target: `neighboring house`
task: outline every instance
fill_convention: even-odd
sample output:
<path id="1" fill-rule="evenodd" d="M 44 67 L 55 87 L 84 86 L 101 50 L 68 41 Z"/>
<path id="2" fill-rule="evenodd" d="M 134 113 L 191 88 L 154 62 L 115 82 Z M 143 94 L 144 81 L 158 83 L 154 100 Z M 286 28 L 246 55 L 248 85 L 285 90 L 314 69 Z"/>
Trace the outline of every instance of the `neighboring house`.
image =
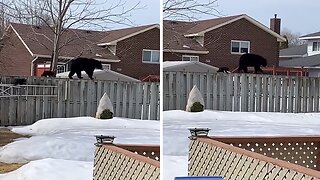
<path id="1" fill-rule="evenodd" d="M 76 57 L 83 57 L 92 58 L 102 61 L 104 69 L 110 69 L 119 73 L 138 79 L 142 79 L 150 75 L 160 75 L 159 57 L 160 53 L 160 34 L 159 25 L 156 24 L 108 31 L 94 31 L 75 29 L 68 29 L 61 38 L 61 43 L 64 45 L 59 54 L 58 73 L 68 71 L 70 67 L 70 60 Z M 2 45 L 0 53 L 0 75 L 10 75 L 37 76 L 41 75 L 44 70 L 49 69 L 51 60 L 53 35 L 51 30 L 45 26 L 33 26 L 29 25 L 12 23 L 8 28 L 2 40 Z"/>
<path id="2" fill-rule="evenodd" d="M 164 62 L 163 63 L 163 71 L 166 72 L 170 71 L 171 72 L 189 72 L 206 73 L 215 73 L 217 72 L 219 68 L 203 63 L 196 61 L 166 61 Z"/>
<path id="3" fill-rule="evenodd" d="M 270 66 L 278 66 L 279 56 L 279 42 L 285 41 L 285 38 L 279 35 L 280 29 L 280 19 L 276 18 L 272 18 L 270 22 L 272 28 L 270 29 L 259 22 L 248 16 L 243 14 L 241 15 L 219 18 L 192 22 L 172 21 L 164 20 L 164 44 L 164 61 L 176 60 L 189 61 L 199 61 L 217 67 L 228 67 L 232 70 L 238 67 L 239 59 L 241 55 L 247 52 L 261 55 L 267 59 Z"/>
<path id="4" fill-rule="evenodd" d="M 310 77 L 320 77 L 320 32 L 316 32 L 318 33 L 307 34 L 309 35 L 301 36 L 299 39 L 308 41 L 307 42 L 307 43 L 300 46 L 284 49 L 280 51 L 280 59 L 279 66 L 285 67 L 296 68 L 303 68 L 308 70 L 308 73 Z"/>
<path id="5" fill-rule="evenodd" d="M 279 55 L 279 59 L 280 61 L 284 60 L 288 60 L 296 58 L 299 58 L 307 56 L 307 46 L 309 45 L 305 44 L 302 44 L 302 45 L 290 47 L 291 48 L 281 49 Z"/>

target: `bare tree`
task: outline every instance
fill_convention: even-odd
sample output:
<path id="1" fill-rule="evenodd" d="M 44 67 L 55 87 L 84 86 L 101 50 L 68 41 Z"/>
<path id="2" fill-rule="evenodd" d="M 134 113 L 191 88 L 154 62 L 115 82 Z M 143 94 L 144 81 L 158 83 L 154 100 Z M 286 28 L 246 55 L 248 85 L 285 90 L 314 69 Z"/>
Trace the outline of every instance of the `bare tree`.
<path id="1" fill-rule="evenodd" d="M 10 0 L 6 0 L 11 2 L 1 3 L 9 13 L 10 16 L 16 19 L 34 24 L 40 23 L 49 27 L 53 33 L 52 46 L 52 61 L 50 71 L 56 72 L 59 54 L 61 50 L 65 45 L 61 43 L 61 39 L 62 35 L 72 28 L 104 28 L 111 24 L 109 23 L 126 24 L 132 24 L 129 18 L 132 11 L 138 8 L 139 2 L 130 7 L 125 7 L 126 3 L 122 0 L 112 1 L 104 0 L 106 1 L 86 0 Z"/>
<path id="2" fill-rule="evenodd" d="M 286 48 L 294 46 L 298 46 L 303 44 L 307 42 L 304 41 L 299 39 L 299 37 L 302 35 L 299 33 L 295 33 L 290 30 L 286 28 L 284 28 L 281 33 L 281 35 L 285 37 L 287 40 L 287 45 L 286 45 L 287 47 L 283 46 Z"/>
<path id="3" fill-rule="evenodd" d="M 191 21 L 197 19 L 198 16 L 203 15 L 211 15 L 219 17 L 221 16 L 219 11 L 217 9 L 218 5 L 217 0 L 164 0 L 163 5 L 163 18 L 166 19 L 183 20 L 187 20 Z"/>

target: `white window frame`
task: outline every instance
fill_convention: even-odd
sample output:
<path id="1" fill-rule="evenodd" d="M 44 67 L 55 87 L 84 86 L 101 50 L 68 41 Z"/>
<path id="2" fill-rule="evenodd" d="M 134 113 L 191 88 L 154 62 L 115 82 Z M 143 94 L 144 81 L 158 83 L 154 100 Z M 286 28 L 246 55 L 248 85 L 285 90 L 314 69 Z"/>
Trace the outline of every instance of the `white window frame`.
<path id="1" fill-rule="evenodd" d="M 57 64 L 57 73 L 61 73 L 66 72 L 66 64 Z M 62 70 L 60 69 L 62 66 Z"/>
<path id="2" fill-rule="evenodd" d="M 142 62 L 145 63 L 156 64 L 160 64 L 160 50 L 153 50 L 147 49 L 143 49 L 142 52 Z M 147 51 L 151 52 L 151 57 L 150 61 L 144 61 L 143 56 L 145 51 L 146 52 Z M 159 61 L 152 61 L 153 57 L 152 59 L 153 56 L 153 53 L 159 53 Z"/>
<path id="3" fill-rule="evenodd" d="M 198 62 L 199 62 L 199 56 L 189 55 L 182 55 L 182 61 L 195 61 L 190 59 L 192 58 L 196 58 L 198 60 L 194 60 Z M 189 58 L 189 60 L 184 60 L 184 58 Z"/>
<path id="4" fill-rule="evenodd" d="M 318 41 L 314 42 L 312 42 L 312 51 L 315 52 L 320 51 L 320 42 L 317 42 Z M 316 49 L 314 48 L 314 44 L 316 43 L 317 45 Z"/>
<path id="5" fill-rule="evenodd" d="M 104 70 L 111 70 L 111 64 L 102 64 L 103 71 Z"/>
<path id="6" fill-rule="evenodd" d="M 236 40 L 231 40 L 230 48 L 231 46 L 230 50 L 231 54 L 245 54 L 245 52 L 243 53 L 241 53 L 241 46 L 242 48 L 241 44 L 246 43 L 248 44 L 248 53 L 250 53 L 250 41 L 246 41 Z M 233 47 L 232 49 L 232 43 L 239 43 L 239 51 L 238 52 L 234 52 L 232 51 Z"/>

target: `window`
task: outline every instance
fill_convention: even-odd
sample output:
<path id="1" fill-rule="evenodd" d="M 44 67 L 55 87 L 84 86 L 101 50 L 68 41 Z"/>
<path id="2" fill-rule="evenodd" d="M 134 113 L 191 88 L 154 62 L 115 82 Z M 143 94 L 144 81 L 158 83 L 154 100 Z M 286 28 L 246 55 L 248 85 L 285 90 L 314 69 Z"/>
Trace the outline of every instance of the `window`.
<path id="1" fill-rule="evenodd" d="M 155 63 L 159 64 L 160 58 L 160 51 L 158 50 L 145 50 L 144 48 L 143 53 L 142 62 L 147 63 Z"/>
<path id="2" fill-rule="evenodd" d="M 232 40 L 231 43 L 231 53 L 234 54 L 240 54 L 249 53 L 250 51 L 250 42 L 248 41 L 240 41 Z"/>
<path id="3" fill-rule="evenodd" d="M 111 70 L 111 65 L 109 64 L 102 64 L 103 71 L 104 70 Z"/>
<path id="4" fill-rule="evenodd" d="M 57 67 L 57 73 L 61 73 L 66 72 L 66 66 L 63 64 L 58 64 Z"/>
<path id="5" fill-rule="evenodd" d="M 182 56 L 182 61 L 199 61 L 199 56 L 184 55 L 183 55 Z"/>
<path id="6" fill-rule="evenodd" d="M 313 51 L 320 51 L 320 42 L 313 42 L 313 49 L 312 47 Z"/>

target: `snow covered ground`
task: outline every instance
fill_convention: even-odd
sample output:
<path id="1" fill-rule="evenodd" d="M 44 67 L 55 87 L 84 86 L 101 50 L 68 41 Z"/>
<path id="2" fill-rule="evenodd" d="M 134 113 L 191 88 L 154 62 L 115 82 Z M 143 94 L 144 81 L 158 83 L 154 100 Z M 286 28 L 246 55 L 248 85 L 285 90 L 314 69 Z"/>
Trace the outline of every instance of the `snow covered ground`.
<path id="1" fill-rule="evenodd" d="M 0 180 L 44 180 L 59 180 L 63 179 L 70 180 L 85 180 L 92 179 L 94 152 L 95 147 L 94 144 L 96 141 L 94 135 L 109 135 L 116 136 L 114 143 L 125 144 L 160 144 L 160 121 L 154 121 L 120 118 L 115 117 L 111 120 L 100 120 L 90 117 L 78 117 L 76 118 L 57 118 L 41 120 L 29 126 L 19 127 L 12 128 L 12 131 L 17 133 L 31 135 L 33 137 L 18 140 L 5 146 L 0 149 L 0 162 L 13 163 L 21 163 L 30 162 L 17 170 L 9 173 L 0 175 Z"/>
<path id="2" fill-rule="evenodd" d="M 39 121 L 31 126 L 13 128 L 12 130 L 17 133 L 33 135 L 33 137 L 14 142 L 0 149 L 0 162 L 31 162 L 17 170 L 0 176 L 0 180 L 44 180 L 60 180 L 64 179 L 73 180 L 83 180 L 92 179 L 93 155 L 95 139 L 93 135 L 112 135 L 116 136 L 115 143 L 156 144 L 160 144 L 160 125 L 159 121 L 145 121 L 121 118 L 115 118 L 111 120 L 104 121 L 95 119 L 90 117 L 80 117 L 76 118 L 47 119 Z M 177 176 L 187 176 L 189 133 L 188 128 L 200 127 L 207 128 L 211 128 L 209 135 L 226 136 L 242 135 L 247 136 L 280 135 L 320 135 L 320 113 L 302 113 L 298 114 L 270 113 L 229 112 L 217 111 L 211 111 L 207 110 L 199 113 L 190 113 L 178 110 L 166 111 L 163 114 L 163 154 L 162 158 L 164 167 L 162 167 L 162 173 L 163 180 L 172 180 Z"/>
<path id="3" fill-rule="evenodd" d="M 285 135 L 320 135 L 320 113 L 301 113 L 297 114 L 285 113 L 248 112 L 234 112 L 212 111 L 207 110 L 199 113 L 193 113 L 177 110 L 165 111 L 163 114 L 163 150 L 164 157 L 162 158 L 164 167 L 163 172 L 163 180 L 172 180 L 177 176 L 187 176 L 188 160 L 188 149 L 189 141 L 188 136 L 190 136 L 188 128 L 210 128 L 209 136 L 235 136 L 239 135 L 244 136 Z"/>

